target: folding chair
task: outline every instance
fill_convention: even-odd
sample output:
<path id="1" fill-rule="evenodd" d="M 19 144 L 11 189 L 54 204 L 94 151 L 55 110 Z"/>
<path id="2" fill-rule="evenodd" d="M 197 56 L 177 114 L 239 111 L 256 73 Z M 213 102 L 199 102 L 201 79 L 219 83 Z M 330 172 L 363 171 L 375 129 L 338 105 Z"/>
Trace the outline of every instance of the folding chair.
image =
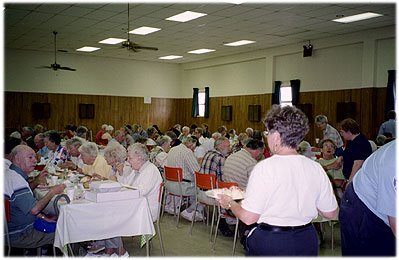
<path id="1" fill-rule="evenodd" d="M 217 223 L 214 236 L 213 245 L 213 249 L 215 249 L 216 241 L 218 230 L 220 220 L 223 215 L 226 219 L 227 218 L 235 219 L 236 221 L 234 236 L 233 247 L 232 253 L 233 257 L 235 253 L 236 241 L 237 241 L 238 233 L 239 219 L 231 213 L 230 215 L 229 211 L 222 212 L 220 205 L 218 205 L 218 216 Z M 239 186 L 238 183 L 232 182 L 222 182 L 218 181 L 217 184 L 217 188 L 220 189 L 225 188 L 229 188 L 233 186 Z"/>
<path id="2" fill-rule="evenodd" d="M 192 221 L 191 220 L 190 234 L 192 234 L 192 231 L 195 220 L 198 204 L 202 204 L 206 206 L 207 210 L 207 226 L 209 219 L 209 209 L 211 205 L 213 207 L 211 225 L 210 236 L 209 238 L 212 243 L 212 234 L 215 217 L 217 202 L 214 198 L 206 197 L 205 191 L 217 188 L 216 187 L 217 178 L 215 174 L 206 174 L 195 172 L 196 197 L 195 204 L 195 210 Z"/>
<path id="3" fill-rule="evenodd" d="M 183 171 L 182 168 L 180 168 L 164 166 L 164 168 L 166 195 L 172 196 L 174 208 L 174 215 L 177 215 L 177 222 L 176 226 L 178 226 L 180 217 L 180 213 L 183 202 L 183 198 L 187 200 L 187 207 L 188 205 L 188 199 L 189 197 L 195 195 L 193 194 L 184 194 L 182 190 Z M 171 189 L 170 186 L 168 187 L 167 182 L 175 183 L 179 184 L 178 185 L 177 189 Z M 175 197 L 179 197 L 180 198 L 179 209 L 177 213 L 176 212 L 176 208 Z M 166 196 L 165 195 L 164 200 L 162 213 L 163 215 L 166 200 Z"/>
<path id="4" fill-rule="evenodd" d="M 158 199 L 158 205 L 157 220 L 155 221 L 155 225 L 157 229 L 157 235 L 159 240 L 160 246 L 160 248 L 162 256 L 164 256 L 164 250 L 162 238 L 160 227 L 161 209 L 162 205 L 164 188 L 164 184 L 161 182 L 159 190 Z M 147 242 L 147 256 L 149 256 L 149 246 Z"/>

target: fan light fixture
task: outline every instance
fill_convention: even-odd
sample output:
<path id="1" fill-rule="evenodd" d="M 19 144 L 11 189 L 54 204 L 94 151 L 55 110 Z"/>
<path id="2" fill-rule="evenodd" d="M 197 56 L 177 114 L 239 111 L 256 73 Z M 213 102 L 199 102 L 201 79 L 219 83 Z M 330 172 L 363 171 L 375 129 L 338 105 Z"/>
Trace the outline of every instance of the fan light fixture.
<path id="1" fill-rule="evenodd" d="M 363 13 L 355 15 L 344 17 L 332 20 L 332 21 L 342 23 L 349 23 L 358 21 L 363 20 L 369 19 L 381 16 L 384 16 L 381 14 L 369 12 L 365 12 L 367 13 Z"/>
<path id="2" fill-rule="evenodd" d="M 202 13 L 189 11 L 185 11 L 185 12 L 169 17 L 165 19 L 165 20 L 181 22 L 185 22 L 199 18 L 208 14 Z"/>

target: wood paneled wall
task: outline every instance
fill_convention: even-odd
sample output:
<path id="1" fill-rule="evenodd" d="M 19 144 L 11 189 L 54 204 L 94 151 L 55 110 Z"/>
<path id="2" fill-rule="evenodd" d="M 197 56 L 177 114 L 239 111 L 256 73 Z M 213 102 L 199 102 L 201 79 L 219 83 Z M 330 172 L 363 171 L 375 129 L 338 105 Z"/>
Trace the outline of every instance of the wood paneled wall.
<path id="1" fill-rule="evenodd" d="M 229 129 L 234 127 L 238 133 L 243 132 L 248 127 L 260 130 L 264 130 L 262 119 L 271 105 L 271 94 L 264 94 L 240 96 L 210 97 L 210 118 L 191 118 L 191 98 L 181 99 L 159 98 L 152 98 L 151 104 L 144 104 L 144 97 L 130 97 L 87 95 L 5 92 L 5 130 L 18 129 L 22 126 L 28 125 L 32 126 L 38 122 L 50 129 L 63 130 L 66 124 L 85 125 L 95 133 L 103 123 L 108 123 L 117 128 L 125 124 L 139 123 L 145 128 L 154 124 L 158 125 L 161 130 L 165 131 L 176 123 L 189 126 L 195 124 L 207 123 L 211 131 L 215 131 L 219 126 L 224 125 Z M 300 104 L 308 103 L 312 104 L 312 117 L 322 113 L 327 116 L 331 125 L 338 127 L 336 112 L 336 102 L 356 102 L 356 115 L 355 120 L 360 124 L 362 132 L 370 139 L 375 139 L 380 125 L 385 119 L 385 103 L 386 88 L 364 88 L 362 89 L 323 91 L 315 92 L 304 92 L 300 94 Z M 51 102 L 51 119 L 35 120 L 32 116 L 32 102 Z M 95 119 L 79 119 L 78 103 L 95 104 Z M 261 105 L 261 122 L 249 122 L 248 117 L 248 105 Z M 222 105 L 232 105 L 232 121 L 222 121 L 221 110 Z M 313 145 L 315 137 L 322 136 L 320 131 L 313 123 L 306 138 Z"/>

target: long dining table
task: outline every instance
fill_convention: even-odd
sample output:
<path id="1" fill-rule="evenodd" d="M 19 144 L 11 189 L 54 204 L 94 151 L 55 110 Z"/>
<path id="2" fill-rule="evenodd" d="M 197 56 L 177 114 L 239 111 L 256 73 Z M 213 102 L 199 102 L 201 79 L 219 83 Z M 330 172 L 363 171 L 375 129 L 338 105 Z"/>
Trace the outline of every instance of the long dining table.
<path id="1" fill-rule="evenodd" d="M 68 255 L 68 249 L 67 245 L 70 244 L 85 241 L 98 240 L 122 236 L 156 235 L 150 212 L 146 198 L 141 197 L 139 198 L 122 200 L 105 202 L 92 202 L 84 199 L 78 200 L 74 200 L 68 204 L 63 204 L 59 205 L 59 214 L 55 233 L 54 246 L 60 248 L 64 255 Z"/>
<path id="2" fill-rule="evenodd" d="M 86 241 L 106 239 L 108 238 L 124 236 L 155 235 L 155 231 L 147 201 L 143 196 L 139 198 L 105 202 L 92 202 L 84 199 L 80 200 L 74 200 L 68 204 L 61 204 L 59 207 L 59 214 L 55 234 L 54 246 L 59 248 L 63 251 L 64 255 L 68 255 L 68 244 Z"/>

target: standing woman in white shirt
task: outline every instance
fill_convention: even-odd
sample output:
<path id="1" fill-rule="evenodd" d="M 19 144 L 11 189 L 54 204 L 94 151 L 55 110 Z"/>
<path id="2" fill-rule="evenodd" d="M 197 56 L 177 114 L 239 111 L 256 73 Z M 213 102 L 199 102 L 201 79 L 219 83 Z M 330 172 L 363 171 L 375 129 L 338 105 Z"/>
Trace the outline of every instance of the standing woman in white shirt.
<path id="1" fill-rule="evenodd" d="M 335 217 L 337 213 L 337 204 L 330 181 L 321 166 L 316 162 L 297 153 L 296 149 L 309 130 L 308 120 L 305 114 L 295 107 L 273 105 L 267 114 L 264 123 L 268 132 L 268 144 L 273 155 L 257 164 L 254 168 L 250 176 L 245 196 L 241 205 L 233 200 L 230 196 L 220 195 L 219 202 L 223 208 L 229 209 L 243 222 L 248 225 L 258 223 L 257 227 L 251 230 L 247 238 L 247 255 L 256 256 L 318 256 L 318 241 L 316 232 L 311 222 L 318 214 L 330 219 Z"/>

